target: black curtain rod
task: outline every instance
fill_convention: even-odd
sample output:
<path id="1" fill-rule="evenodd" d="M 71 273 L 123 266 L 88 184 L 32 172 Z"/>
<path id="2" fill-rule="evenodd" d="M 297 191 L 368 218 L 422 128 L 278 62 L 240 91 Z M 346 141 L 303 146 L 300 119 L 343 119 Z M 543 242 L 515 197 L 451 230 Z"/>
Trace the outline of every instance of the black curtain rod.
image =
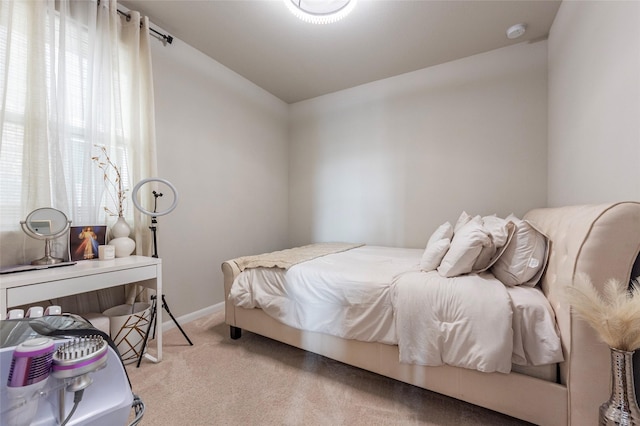
<path id="1" fill-rule="evenodd" d="M 158 31 L 151 27 L 149 27 L 149 30 L 160 38 L 164 41 L 169 44 L 172 44 L 173 39 L 172 35 L 164 34 Z M 122 11 L 118 9 L 117 12 L 121 15 L 125 16 L 128 22 L 131 18 L 131 15 Z M 141 28 L 142 27 L 142 23 L 140 23 Z"/>

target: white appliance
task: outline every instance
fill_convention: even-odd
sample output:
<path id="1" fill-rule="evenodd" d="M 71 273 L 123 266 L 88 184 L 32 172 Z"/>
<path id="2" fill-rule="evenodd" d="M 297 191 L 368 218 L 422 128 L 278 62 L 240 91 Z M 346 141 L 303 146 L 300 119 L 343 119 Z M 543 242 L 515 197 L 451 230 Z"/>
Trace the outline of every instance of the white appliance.
<path id="1" fill-rule="evenodd" d="M 0 321 L 4 337 L 4 347 L 0 348 L 0 425 L 28 425 L 41 426 L 60 425 L 68 417 L 66 425 L 121 426 L 127 425 L 133 406 L 141 405 L 144 412 L 144 406 L 136 396 L 135 401 L 126 372 L 118 353 L 105 342 L 99 354 L 100 360 L 85 361 L 87 343 L 81 338 L 75 337 L 61 338 L 24 332 L 26 319 L 15 323 L 14 333 L 5 333 L 11 325 L 9 320 Z M 79 347 L 79 352 L 68 357 L 78 356 L 82 360 L 74 365 L 70 363 L 58 363 L 58 373 L 53 365 L 50 374 L 43 375 L 41 365 L 47 354 L 45 349 L 37 350 L 48 346 L 46 341 L 53 342 L 56 353 L 70 352 L 69 348 Z M 14 339 L 6 339 L 7 334 L 13 334 Z M 16 345 L 8 346 L 6 341 L 13 341 Z M 74 405 L 74 398 L 78 399 L 78 395 L 82 399 Z M 28 350 L 32 350 L 33 358 L 23 358 L 31 356 Z M 39 367 L 29 367 L 35 363 Z M 63 374 L 59 373 L 60 369 L 64 370 Z"/>

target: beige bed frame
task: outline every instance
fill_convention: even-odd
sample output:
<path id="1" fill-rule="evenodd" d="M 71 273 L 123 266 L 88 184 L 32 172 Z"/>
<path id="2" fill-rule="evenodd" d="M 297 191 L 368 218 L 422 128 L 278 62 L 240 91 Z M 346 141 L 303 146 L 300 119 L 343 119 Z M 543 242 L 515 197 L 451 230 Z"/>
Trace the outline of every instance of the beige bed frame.
<path id="1" fill-rule="evenodd" d="M 521 374 L 484 373 L 473 370 L 447 366 L 427 367 L 399 363 L 398 346 L 344 339 L 319 333 L 299 330 L 280 323 L 265 314 L 259 309 L 247 309 L 236 307 L 227 300 L 225 318 L 231 329 L 232 337 L 237 338 L 241 328 L 342 362 L 540 425 L 574 425 L 585 426 L 598 424 L 598 407 L 609 398 L 610 388 L 609 350 L 585 322 L 576 318 L 564 300 L 564 287 L 571 286 L 577 272 L 586 272 L 599 288 L 609 278 L 629 280 L 633 265 L 640 251 L 640 203 L 625 202 L 615 204 L 536 209 L 526 214 L 525 218 L 536 224 L 551 240 L 550 260 L 540 285 L 555 311 L 562 340 L 565 361 L 559 365 L 560 383 L 553 383 Z M 226 297 L 239 271 L 234 262 L 228 261 L 222 264 Z"/>

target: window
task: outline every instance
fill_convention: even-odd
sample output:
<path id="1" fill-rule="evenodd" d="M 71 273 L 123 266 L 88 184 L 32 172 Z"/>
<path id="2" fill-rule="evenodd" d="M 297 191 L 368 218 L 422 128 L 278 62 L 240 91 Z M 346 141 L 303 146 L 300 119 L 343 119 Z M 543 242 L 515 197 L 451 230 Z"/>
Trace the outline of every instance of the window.
<path id="1" fill-rule="evenodd" d="M 107 146 L 111 160 L 119 166 L 126 189 L 131 189 L 133 180 L 155 174 L 155 158 L 146 158 L 135 162 L 142 165 L 133 177 L 129 172 L 129 157 L 132 152 L 155 152 L 153 133 L 153 105 L 146 105 L 138 100 L 154 98 L 139 90 L 153 86 L 138 80 L 151 77 L 138 69 L 141 58 L 150 57 L 148 50 L 148 25 L 141 31 L 137 20 L 128 25 L 119 19 L 114 1 L 104 0 L 100 2 L 67 0 L 47 1 L 16 0 L 2 5 L 0 11 L 0 232 L 16 230 L 28 212 L 39 207 L 55 207 L 66 213 L 75 225 L 107 223 L 107 217 L 103 206 L 115 209 L 105 191 L 102 172 L 90 159 L 100 152 L 96 145 Z M 125 217 L 133 223 L 133 205 L 126 203 Z M 142 120 L 133 105 L 140 105 L 150 122 Z M 133 137 L 131 123 L 135 123 L 137 133 Z"/>

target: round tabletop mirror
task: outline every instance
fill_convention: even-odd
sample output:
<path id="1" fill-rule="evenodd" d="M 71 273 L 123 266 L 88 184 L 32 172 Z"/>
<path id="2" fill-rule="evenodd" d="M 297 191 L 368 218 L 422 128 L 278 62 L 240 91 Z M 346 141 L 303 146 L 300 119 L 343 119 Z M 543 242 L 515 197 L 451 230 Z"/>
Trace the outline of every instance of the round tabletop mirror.
<path id="1" fill-rule="evenodd" d="M 62 212 L 56 209 L 50 208 L 40 208 L 31 212 L 26 218 L 23 225 L 31 232 L 27 232 L 31 236 L 38 239 L 54 238 L 66 232 L 69 222 L 66 215 Z"/>
<path id="2" fill-rule="evenodd" d="M 71 222 L 64 213 L 56 209 L 50 208 L 40 208 L 31 212 L 21 224 L 23 231 L 32 238 L 45 240 L 45 256 L 40 259 L 30 262 L 35 265 L 42 265 L 59 263 L 65 260 L 51 256 L 51 240 L 61 236 L 66 233 L 69 228 Z"/>

